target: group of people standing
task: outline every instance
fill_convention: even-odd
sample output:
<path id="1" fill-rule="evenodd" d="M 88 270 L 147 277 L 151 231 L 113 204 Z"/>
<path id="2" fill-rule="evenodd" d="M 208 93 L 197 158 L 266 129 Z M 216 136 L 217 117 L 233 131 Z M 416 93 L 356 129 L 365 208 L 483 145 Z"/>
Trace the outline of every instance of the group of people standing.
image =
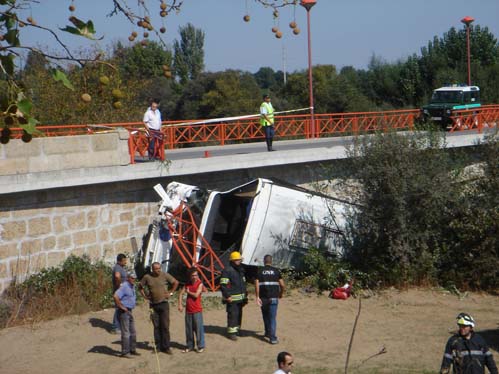
<path id="1" fill-rule="evenodd" d="M 179 282 L 171 275 L 163 272 L 159 262 L 154 262 L 151 267 L 151 272 L 143 276 L 138 285 L 139 291 L 145 300 L 149 302 L 153 327 L 155 350 L 171 355 L 169 324 L 170 320 L 169 301 L 179 286 Z M 121 357 L 129 358 L 133 355 L 140 355 L 136 350 L 136 332 L 133 311 L 136 305 L 136 293 L 135 288 L 136 274 L 132 271 L 127 273 L 126 278 L 122 276 L 121 270 L 126 264 L 126 257 L 123 253 L 117 256 L 117 263 L 113 270 L 113 285 L 117 285 L 120 279 L 124 280 L 114 292 L 114 299 L 116 307 L 115 316 L 113 320 L 113 328 L 121 331 Z M 204 331 L 202 313 L 201 294 L 203 287 L 196 269 L 192 267 L 189 271 L 189 280 L 178 294 L 178 310 L 183 312 L 183 295 L 186 294 L 186 303 L 185 316 L 187 348 L 182 352 L 188 352 L 194 349 L 194 333 L 196 336 L 197 352 L 204 352 Z"/>
<path id="2" fill-rule="evenodd" d="M 441 374 L 449 374 L 452 366 L 453 373 L 485 374 L 485 367 L 492 374 L 499 374 L 495 361 L 484 339 L 474 332 L 475 322 L 472 316 L 466 313 L 460 313 L 457 317 L 458 332 L 449 339 L 446 345 L 440 371 Z M 167 354 L 171 354 L 169 327 L 169 299 L 179 287 L 179 282 L 170 274 L 162 272 L 160 263 L 156 262 L 152 264 L 151 273 L 144 276 L 139 283 L 138 288 L 144 298 L 150 302 L 151 318 L 154 328 L 154 338 L 156 349 Z M 135 273 L 125 271 L 127 260 L 125 254 L 119 254 L 113 272 L 113 282 L 116 310 L 113 320 L 113 328 L 121 330 L 122 357 L 131 357 L 139 354 L 136 349 L 136 334 L 133 310 L 136 304 Z M 229 263 L 222 272 L 220 282 L 223 303 L 226 304 L 227 322 L 227 335 L 230 340 L 237 340 L 241 330 L 244 306 L 248 303 L 245 274 L 240 253 L 235 251 L 230 254 Z M 285 285 L 279 270 L 272 266 L 272 256 L 266 255 L 264 259 L 264 266 L 259 268 L 255 282 L 256 303 L 261 309 L 264 326 L 264 338 L 271 344 L 278 344 L 276 319 L 279 299 L 283 297 Z M 186 295 L 185 318 L 186 348 L 181 351 L 185 353 L 195 350 L 201 354 L 205 348 L 205 343 L 201 296 L 205 289 L 196 268 L 190 268 L 188 272 L 188 281 L 180 290 L 178 297 L 178 311 L 184 311 L 183 296 Z M 293 363 L 293 356 L 286 352 L 280 352 L 277 357 L 278 369 L 274 374 L 290 374 Z"/>
<path id="3" fill-rule="evenodd" d="M 150 105 L 144 114 L 143 118 L 146 134 L 149 140 L 148 147 L 148 155 L 150 160 L 157 159 L 162 159 L 164 155 L 162 151 L 164 148 L 164 136 L 161 131 L 162 121 L 162 117 L 159 108 L 159 99 L 152 99 Z M 274 109 L 272 105 L 270 96 L 266 93 L 263 97 L 263 101 L 260 107 L 260 123 L 265 135 L 265 139 L 268 151 L 272 151 L 274 150 L 272 145 L 275 132 L 274 127 Z"/>
<path id="4" fill-rule="evenodd" d="M 170 345 L 169 320 L 169 300 L 179 287 L 179 282 L 171 275 L 162 271 L 160 263 L 156 262 L 151 265 L 151 272 L 143 276 L 138 285 L 138 289 L 144 299 L 149 301 L 152 322 L 154 330 L 154 340 L 156 350 L 168 354 L 173 354 Z M 121 356 L 127 358 L 139 354 L 136 350 L 136 332 L 133 311 L 136 305 L 136 296 L 135 287 L 136 275 L 133 271 L 126 273 L 125 268 L 128 258 L 123 254 L 119 254 L 113 272 L 114 299 L 116 307 L 113 323 L 114 332 L 120 330 L 122 347 Z M 243 308 L 248 302 L 244 269 L 241 264 L 242 258 L 239 252 L 235 251 L 230 254 L 230 264 L 224 268 L 220 280 L 223 304 L 226 304 L 227 320 L 227 335 L 229 339 L 236 340 L 240 332 L 243 314 Z M 188 281 L 180 290 L 178 294 L 178 311 L 184 312 L 183 299 L 186 295 L 185 310 L 185 320 L 186 348 L 182 350 L 183 354 L 194 350 L 201 354 L 205 348 L 202 297 L 205 288 L 200 279 L 198 270 L 195 267 L 188 269 Z M 277 327 L 276 323 L 278 300 L 283 297 L 285 285 L 279 270 L 272 266 L 272 256 L 266 255 L 264 259 L 264 266 L 258 269 L 258 274 L 255 282 L 256 288 L 256 302 L 261 308 L 265 331 L 264 337 L 272 344 L 277 344 L 278 340 L 276 332 Z"/>

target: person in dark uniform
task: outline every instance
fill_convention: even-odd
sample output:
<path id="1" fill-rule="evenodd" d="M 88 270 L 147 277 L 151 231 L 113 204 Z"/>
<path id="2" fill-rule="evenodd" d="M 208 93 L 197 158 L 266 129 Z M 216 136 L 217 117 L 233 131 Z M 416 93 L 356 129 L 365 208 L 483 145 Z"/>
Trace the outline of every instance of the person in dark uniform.
<path id="1" fill-rule="evenodd" d="M 239 335 L 242 321 L 243 308 L 247 303 L 246 282 L 244 270 L 241 264 L 242 260 L 241 254 L 237 251 L 233 251 L 230 255 L 230 264 L 223 269 L 221 276 L 220 283 L 223 301 L 226 305 L 227 319 L 227 326 L 228 338 L 232 340 L 237 340 L 237 335 Z"/>
<path id="2" fill-rule="evenodd" d="M 264 256 L 264 266 L 259 268 L 256 281 L 255 280 L 256 302 L 261 308 L 265 331 L 265 337 L 268 338 L 271 344 L 277 344 L 278 340 L 276 334 L 276 329 L 277 325 L 276 320 L 278 304 L 279 299 L 284 295 L 285 285 L 280 272 L 278 269 L 272 266 L 272 256 L 268 254 Z"/>
<path id="3" fill-rule="evenodd" d="M 448 374 L 452 365 L 454 374 L 484 374 L 486 366 L 491 374 L 498 374 L 498 370 L 491 353 L 484 339 L 473 331 L 475 324 L 473 317 L 466 313 L 460 313 L 457 317 L 458 333 L 449 338 L 446 345 L 440 371 L 441 374 Z"/>

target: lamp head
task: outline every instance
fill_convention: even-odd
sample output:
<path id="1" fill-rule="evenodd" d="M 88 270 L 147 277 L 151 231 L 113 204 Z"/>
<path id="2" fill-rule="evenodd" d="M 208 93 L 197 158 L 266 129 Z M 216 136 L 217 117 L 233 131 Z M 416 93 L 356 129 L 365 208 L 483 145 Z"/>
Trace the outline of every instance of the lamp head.
<path id="1" fill-rule="evenodd" d="M 460 22 L 464 23 L 468 28 L 473 21 L 474 23 L 474 18 L 470 17 L 471 16 L 467 16 L 460 20 L 462 21 Z"/>

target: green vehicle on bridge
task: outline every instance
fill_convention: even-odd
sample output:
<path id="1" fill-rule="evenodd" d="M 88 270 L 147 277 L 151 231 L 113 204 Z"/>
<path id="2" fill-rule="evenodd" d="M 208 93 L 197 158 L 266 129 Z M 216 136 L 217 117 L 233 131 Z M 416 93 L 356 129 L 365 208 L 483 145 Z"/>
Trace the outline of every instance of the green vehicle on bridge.
<path id="1" fill-rule="evenodd" d="M 429 104 L 422 107 L 422 116 L 425 121 L 432 121 L 440 124 L 445 128 L 450 125 L 452 125 L 452 120 L 451 118 L 453 111 L 477 108 L 481 107 L 480 98 L 480 90 L 478 86 L 456 85 L 449 85 L 434 90 Z"/>

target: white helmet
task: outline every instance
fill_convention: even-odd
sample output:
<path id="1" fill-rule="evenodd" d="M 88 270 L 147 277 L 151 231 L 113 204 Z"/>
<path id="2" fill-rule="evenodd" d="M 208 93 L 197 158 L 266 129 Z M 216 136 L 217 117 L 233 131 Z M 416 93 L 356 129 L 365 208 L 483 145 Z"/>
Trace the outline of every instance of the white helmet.
<path id="1" fill-rule="evenodd" d="M 456 317 L 457 321 L 457 324 L 460 325 L 475 327 L 475 322 L 472 316 L 466 313 L 461 313 Z"/>

